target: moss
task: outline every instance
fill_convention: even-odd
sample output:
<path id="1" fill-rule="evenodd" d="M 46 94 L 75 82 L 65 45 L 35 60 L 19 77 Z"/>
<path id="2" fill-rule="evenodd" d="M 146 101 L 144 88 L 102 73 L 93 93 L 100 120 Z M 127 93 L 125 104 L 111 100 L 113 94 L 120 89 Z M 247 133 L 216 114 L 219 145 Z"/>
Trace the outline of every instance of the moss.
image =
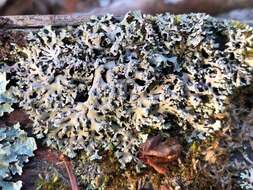
<path id="1" fill-rule="evenodd" d="M 218 190 L 224 189 L 229 185 L 231 186 L 233 182 L 232 179 L 225 181 L 223 177 L 228 178 L 227 172 L 229 164 L 229 158 L 230 154 L 228 149 L 223 147 L 222 143 L 226 138 L 218 133 L 213 137 L 201 142 L 194 142 L 191 144 L 186 152 L 185 158 L 179 166 L 175 169 L 173 173 L 175 176 L 179 176 L 183 183 L 188 183 L 187 187 L 192 190 L 198 189 L 203 190 L 209 189 Z M 208 157 L 208 153 L 210 156 Z"/>
<path id="2" fill-rule="evenodd" d="M 53 176 L 49 178 L 42 177 L 40 174 L 39 179 L 36 186 L 36 190 L 57 190 L 55 189 L 60 190 L 69 190 L 69 187 L 64 186 L 61 180 L 58 176 Z"/>
<path id="3" fill-rule="evenodd" d="M 108 158 L 106 159 L 104 159 L 103 162 L 100 163 L 102 174 L 103 172 L 104 178 L 104 184 L 106 189 L 116 190 L 118 189 L 122 189 L 122 190 L 126 188 L 128 184 L 127 182 L 127 178 L 124 176 L 124 172 L 120 169 L 120 165 L 116 158 L 115 157 L 112 151 L 108 151 L 104 158 Z"/>
<path id="4" fill-rule="evenodd" d="M 248 25 L 239 21 L 233 20 L 234 21 L 230 21 L 230 24 L 233 28 L 242 30 L 247 28 L 248 26 Z"/>

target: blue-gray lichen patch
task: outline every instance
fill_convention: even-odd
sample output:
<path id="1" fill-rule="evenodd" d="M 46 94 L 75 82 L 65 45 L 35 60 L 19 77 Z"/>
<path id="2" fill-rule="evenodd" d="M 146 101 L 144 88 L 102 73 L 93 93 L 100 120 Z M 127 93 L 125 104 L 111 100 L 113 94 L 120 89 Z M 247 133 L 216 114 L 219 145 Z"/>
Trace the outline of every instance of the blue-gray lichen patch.
<path id="1" fill-rule="evenodd" d="M 27 135 L 25 131 L 21 130 L 19 124 L 16 124 L 15 126 L 3 128 L 2 126 L 0 129 L 0 188 L 4 190 L 17 190 L 21 189 L 22 185 L 22 182 L 20 181 L 15 182 L 11 182 L 12 176 L 17 174 L 20 175 L 22 174 L 22 170 L 24 163 L 28 163 L 28 158 L 34 155 L 33 152 L 37 148 L 36 144 L 35 139 L 31 137 L 27 137 Z"/>
<path id="2" fill-rule="evenodd" d="M 21 175 L 22 173 L 23 164 L 28 162 L 28 158 L 34 155 L 33 152 L 37 147 L 36 144 L 35 139 L 31 137 L 28 137 L 25 131 L 20 129 L 20 125 L 16 124 L 12 126 L 6 126 L 1 123 L 0 130 L 0 190 L 20 190 L 22 186 L 22 181 L 18 181 L 14 182 L 11 177 L 18 174 Z M 0 116 L 2 120 L 4 115 L 13 111 L 12 104 L 17 101 L 13 98 L 11 90 L 7 89 L 8 84 L 9 82 L 6 78 L 6 72 L 0 72 Z M 0 65 L 4 67 L 4 64 Z"/>
<path id="3" fill-rule="evenodd" d="M 77 150 L 85 150 L 91 159 L 101 159 L 100 151 L 112 148 L 122 167 L 136 158 L 139 145 L 146 141 L 150 130 L 160 131 L 170 135 L 168 131 L 172 126 L 178 128 L 182 133 L 190 127 L 192 132 L 186 135 L 186 140 L 201 139 L 221 129 L 223 120 L 216 115 L 225 113 L 227 97 L 232 94 L 234 89 L 251 83 L 252 75 L 252 64 L 246 56 L 246 52 L 252 49 L 253 43 L 252 28 L 245 25 L 238 27 L 235 22 L 219 21 L 205 14 L 173 15 L 167 14 L 154 16 L 142 15 L 137 12 L 127 14 L 124 18 L 116 18 L 112 16 L 92 17 L 86 22 L 76 27 L 70 27 L 58 29 L 47 26 L 37 32 L 31 32 L 28 37 L 28 45 L 24 48 L 16 48 L 19 58 L 18 62 L 8 70 L 16 74 L 10 76 L 18 83 L 11 88 L 15 95 L 20 101 L 20 106 L 28 112 L 33 122 L 33 132 L 40 138 L 44 138 L 48 146 L 55 147 L 66 153 L 70 157 L 75 157 Z"/>
<path id="4" fill-rule="evenodd" d="M 253 189 L 253 168 L 250 168 L 246 170 L 241 172 L 240 174 L 240 178 L 239 183 L 241 188 L 246 190 Z"/>

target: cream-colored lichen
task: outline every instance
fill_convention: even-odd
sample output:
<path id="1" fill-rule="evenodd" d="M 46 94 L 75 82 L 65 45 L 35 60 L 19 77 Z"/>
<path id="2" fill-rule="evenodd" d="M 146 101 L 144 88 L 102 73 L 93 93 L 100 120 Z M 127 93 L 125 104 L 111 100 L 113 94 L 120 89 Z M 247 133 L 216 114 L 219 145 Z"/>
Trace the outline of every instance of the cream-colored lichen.
<path id="1" fill-rule="evenodd" d="M 225 112 L 227 98 L 236 88 L 250 84 L 252 77 L 252 65 L 245 63 L 245 53 L 248 48 L 252 48 L 252 29 L 248 26 L 237 28 L 228 21 L 219 21 L 204 14 L 193 14 L 176 16 L 168 14 L 155 16 L 143 15 L 137 12 L 127 14 L 122 20 L 112 16 L 94 17 L 79 26 L 62 29 L 58 29 L 47 26 L 39 31 L 30 33 L 27 47 L 15 50 L 20 54 L 18 62 L 8 71 L 16 73 L 10 76 L 17 81 L 17 85 L 11 88 L 20 102 L 20 106 L 28 112 L 33 122 L 33 132 L 40 138 L 44 138 L 47 145 L 59 149 L 71 157 L 75 157 L 77 150 L 84 150 L 93 159 L 100 159 L 99 151 L 113 149 L 123 169 L 125 164 L 137 159 L 136 155 L 140 144 L 147 139 L 150 130 L 164 133 L 170 136 L 170 128 L 176 128 L 181 131 L 192 131 L 186 136 L 186 140 L 201 139 L 221 129 L 223 120 L 216 116 Z"/>

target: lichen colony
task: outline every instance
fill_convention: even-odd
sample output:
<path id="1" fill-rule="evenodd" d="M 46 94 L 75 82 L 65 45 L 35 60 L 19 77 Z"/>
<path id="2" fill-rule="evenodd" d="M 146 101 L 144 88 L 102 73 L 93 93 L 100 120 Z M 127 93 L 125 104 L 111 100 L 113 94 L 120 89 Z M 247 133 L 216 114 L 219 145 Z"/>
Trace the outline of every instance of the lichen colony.
<path id="1" fill-rule="evenodd" d="M 137 155 L 140 145 L 146 141 L 148 137 L 160 134 L 167 136 L 172 136 L 171 130 L 176 130 L 188 143 L 203 140 L 223 128 L 223 116 L 226 112 L 227 100 L 236 88 L 249 85 L 252 81 L 253 67 L 252 61 L 248 59 L 247 54 L 252 52 L 253 42 L 252 28 L 233 21 L 221 21 L 204 14 L 172 15 L 168 14 L 153 16 L 132 12 L 119 19 L 110 15 L 98 17 L 91 17 L 88 21 L 77 26 L 71 26 L 64 28 L 55 28 L 48 25 L 38 31 L 30 32 L 27 36 L 28 44 L 24 47 L 15 46 L 14 54 L 18 56 L 15 64 L 1 67 L 8 74 L 11 81 L 10 89 L 13 95 L 18 101 L 20 107 L 27 111 L 33 123 L 32 133 L 38 138 L 43 140 L 47 146 L 60 150 L 71 158 L 75 157 L 80 150 L 84 151 L 90 160 L 102 159 L 104 151 L 112 150 L 123 170 L 129 162 L 139 162 Z"/>

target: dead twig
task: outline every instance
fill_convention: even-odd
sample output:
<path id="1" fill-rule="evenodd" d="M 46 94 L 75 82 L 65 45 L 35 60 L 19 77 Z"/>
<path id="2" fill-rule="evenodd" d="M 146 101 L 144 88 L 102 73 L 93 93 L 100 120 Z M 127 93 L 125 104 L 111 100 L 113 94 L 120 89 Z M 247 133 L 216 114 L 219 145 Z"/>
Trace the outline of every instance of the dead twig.
<path id="1" fill-rule="evenodd" d="M 61 154 L 60 159 L 61 160 L 62 160 L 66 168 L 69 178 L 71 186 L 71 190 L 76 190 L 80 189 L 78 187 L 76 178 L 74 174 L 73 173 L 72 165 L 71 162 L 65 155 Z"/>

